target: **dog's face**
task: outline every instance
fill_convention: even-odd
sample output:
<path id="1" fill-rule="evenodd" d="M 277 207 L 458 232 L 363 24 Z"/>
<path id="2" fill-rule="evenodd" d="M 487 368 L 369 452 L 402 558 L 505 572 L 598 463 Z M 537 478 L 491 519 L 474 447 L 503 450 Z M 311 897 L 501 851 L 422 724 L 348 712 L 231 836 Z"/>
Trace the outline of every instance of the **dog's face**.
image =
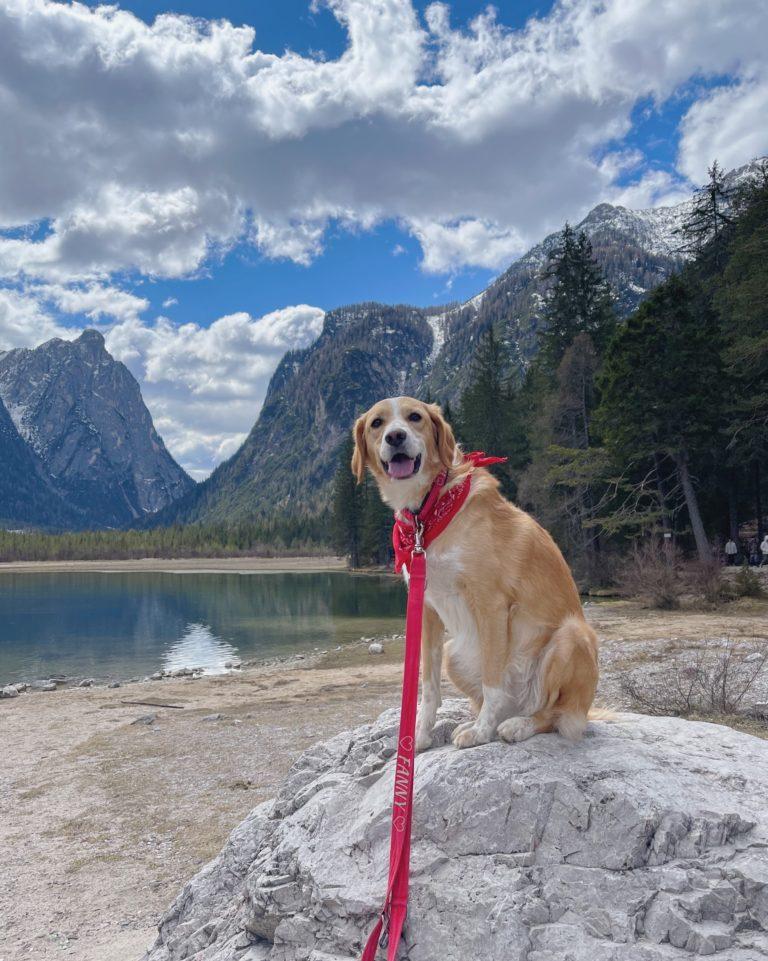
<path id="1" fill-rule="evenodd" d="M 453 465 L 456 448 L 453 433 L 437 405 L 425 403 L 410 397 L 398 397 L 379 401 L 357 420 L 354 429 L 355 448 L 351 466 L 359 484 L 363 479 L 366 468 L 370 469 L 377 480 L 383 499 L 393 507 L 418 506 L 425 492 L 439 472 Z"/>

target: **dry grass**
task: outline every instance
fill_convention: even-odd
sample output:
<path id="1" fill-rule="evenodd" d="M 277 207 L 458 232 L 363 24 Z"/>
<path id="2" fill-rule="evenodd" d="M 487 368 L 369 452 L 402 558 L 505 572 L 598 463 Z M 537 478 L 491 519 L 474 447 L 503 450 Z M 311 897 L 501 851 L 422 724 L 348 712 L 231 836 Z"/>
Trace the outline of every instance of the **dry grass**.
<path id="1" fill-rule="evenodd" d="M 679 657 L 663 657 L 664 669 L 653 672 L 633 673 L 622 679 L 621 686 L 637 708 L 651 715 L 740 717 L 746 715 L 745 704 L 768 665 L 768 650 L 728 639 L 724 643 L 711 641 L 699 646 Z"/>

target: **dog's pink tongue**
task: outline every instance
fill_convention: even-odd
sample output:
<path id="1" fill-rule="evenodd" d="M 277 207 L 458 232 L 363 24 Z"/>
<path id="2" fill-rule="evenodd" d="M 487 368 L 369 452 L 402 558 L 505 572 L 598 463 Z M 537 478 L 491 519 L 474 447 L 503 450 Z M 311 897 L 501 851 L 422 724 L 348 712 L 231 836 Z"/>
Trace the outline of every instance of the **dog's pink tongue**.
<path id="1" fill-rule="evenodd" d="M 402 479 L 408 477 L 413 473 L 414 465 L 414 460 L 409 458 L 403 458 L 390 461 L 388 465 L 388 470 L 390 477 L 397 479 Z"/>

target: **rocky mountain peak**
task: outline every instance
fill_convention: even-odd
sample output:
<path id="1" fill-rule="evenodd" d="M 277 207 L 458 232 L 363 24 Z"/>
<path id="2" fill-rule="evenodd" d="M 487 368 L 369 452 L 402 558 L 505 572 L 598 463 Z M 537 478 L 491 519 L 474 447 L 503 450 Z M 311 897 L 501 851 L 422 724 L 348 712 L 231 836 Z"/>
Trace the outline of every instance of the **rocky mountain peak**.
<path id="1" fill-rule="evenodd" d="M 192 487 L 194 483 L 173 460 L 155 430 L 138 385 L 126 367 L 108 354 L 102 334 L 89 328 L 73 341 L 55 338 L 34 349 L 13 349 L 0 358 L 0 395 L 18 431 L 39 460 L 48 478 L 74 507 L 81 512 L 87 525 L 115 526 L 140 519 L 163 508 Z"/>

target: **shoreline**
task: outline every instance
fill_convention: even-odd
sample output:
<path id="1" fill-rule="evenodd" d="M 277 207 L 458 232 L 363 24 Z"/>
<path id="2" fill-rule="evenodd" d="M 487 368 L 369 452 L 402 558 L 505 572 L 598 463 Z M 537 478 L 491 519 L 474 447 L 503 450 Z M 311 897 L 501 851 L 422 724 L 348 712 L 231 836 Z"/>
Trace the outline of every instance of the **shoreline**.
<path id="1" fill-rule="evenodd" d="M 127 572 L 148 573 L 238 573 L 242 574 L 344 571 L 348 569 L 344 558 L 330 555 L 298 556 L 253 557 L 245 556 L 218 558 L 153 558 L 131 559 L 26 561 L 0 562 L 0 576 L 4 573 L 113 573 Z"/>

